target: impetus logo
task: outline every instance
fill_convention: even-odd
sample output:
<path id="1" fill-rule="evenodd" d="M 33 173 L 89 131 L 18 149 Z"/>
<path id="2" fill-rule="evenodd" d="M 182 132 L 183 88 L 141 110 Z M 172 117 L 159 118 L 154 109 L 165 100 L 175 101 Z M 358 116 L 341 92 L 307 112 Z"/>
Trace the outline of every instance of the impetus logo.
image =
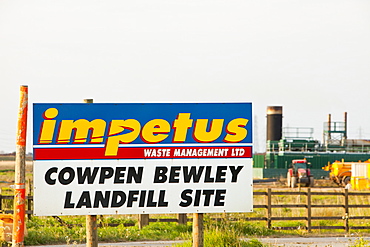
<path id="1" fill-rule="evenodd" d="M 34 104 L 34 147 L 35 159 L 73 159 L 150 158 L 198 158 L 206 155 L 213 158 L 221 156 L 227 157 L 251 155 L 251 103 L 240 103 L 172 104 Z M 230 148 L 234 144 L 245 144 L 238 147 Z M 78 149 L 81 155 L 75 155 Z"/>

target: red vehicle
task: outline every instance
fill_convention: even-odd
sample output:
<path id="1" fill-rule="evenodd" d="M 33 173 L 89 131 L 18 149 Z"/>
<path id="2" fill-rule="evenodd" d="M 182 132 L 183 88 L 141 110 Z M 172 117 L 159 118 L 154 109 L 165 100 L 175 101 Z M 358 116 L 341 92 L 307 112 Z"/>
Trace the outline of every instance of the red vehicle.
<path id="1" fill-rule="evenodd" d="M 287 183 L 288 187 L 295 188 L 298 184 L 302 184 L 307 187 L 313 187 L 314 185 L 314 178 L 311 174 L 311 172 L 309 168 L 308 169 L 308 165 L 307 160 L 304 159 L 300 160 L 293 160 L 287 173 Z"/>

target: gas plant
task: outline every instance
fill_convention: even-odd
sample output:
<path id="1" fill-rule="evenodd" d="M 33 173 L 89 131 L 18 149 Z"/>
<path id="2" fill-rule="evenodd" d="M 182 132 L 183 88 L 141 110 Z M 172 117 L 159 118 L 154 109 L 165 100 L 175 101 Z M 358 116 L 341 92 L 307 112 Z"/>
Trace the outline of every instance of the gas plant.
<path id="1" fill-rule="evenodd" d="M 370 159 L 370 140 L 360 139 L 347 139 L 347 113 L 344 113 L 344 121 L 338 122 L 331 120 L 331 114 L 329 114 L 327 122 L 324 122 L 323 135 L 323 142 L 313 139 L 313 128 L 283 127 L 283 110 L 282 106 L 267 106 L 267 113 L 266 154 L 254 154 L 253 159 L 254 175 L 266 178 L 285 176 L 286 178 L 288 169 L 292 166 L 293 160 L 306 160 L 308 165 L 311 170 L 311 176 L 318 178 L 323 176 L 328 177 L 330 170 L 321 169 L 329 164 L 341 161 L 350 162 L 363 162 Z M 345 184 L 349 182 L 349 178 L 344 182 L 340 181 L 339 184 Z"/>

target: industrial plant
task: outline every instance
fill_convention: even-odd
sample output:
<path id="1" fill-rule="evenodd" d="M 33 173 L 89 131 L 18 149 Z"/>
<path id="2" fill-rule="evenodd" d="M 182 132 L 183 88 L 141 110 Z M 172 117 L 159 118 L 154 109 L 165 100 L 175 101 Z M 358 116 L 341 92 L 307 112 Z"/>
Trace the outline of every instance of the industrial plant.
<path id="1" fill-rule="evenodd" d="M 297 163 L 297 160 L 305 160 L 312 176 L 316 178 L 324 177 L 329 178 L 331 170 L 327 166 L 336 162 L 354 162 L 361 163 L 370 159 L 370 140 L 358 139 L 348 139 L 347 134 L 347 113 L 344 113 L 344 120 L 341 122 L 332 121 L 330 113 L 326 122 L 324 122 L 323 135 L 323 142 L 313 139 L 313 128 L 301 128 L 283 127 L 283 110 L 282 106 L 267 106 L 267 113 L 266 153 L 253 155 L 254 177 L 262 178 L 287 177 L 288 169 L 291 168 L 293 163 Z M 367 173 L 362 172 L 364 173 L 360 176 L 367 179 Z M 346 183 L 350 183 L 347 178 Z M 308 181 L 307 185 L 311 184 Z"/>

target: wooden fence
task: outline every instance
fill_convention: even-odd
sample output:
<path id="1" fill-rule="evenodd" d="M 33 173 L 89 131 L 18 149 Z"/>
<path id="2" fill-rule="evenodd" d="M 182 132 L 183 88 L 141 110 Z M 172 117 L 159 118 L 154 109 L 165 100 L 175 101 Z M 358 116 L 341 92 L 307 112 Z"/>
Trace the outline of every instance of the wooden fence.
<path id="1" fill-rule="evenodd" d="M 341 229 L 346 231 L 360 229 L 370 229 L 370 223 L 365 226 L 350 226 L 350 220 L 370 220 L 370 215 L 355 215 L 351 214 L 350 209 L 357 208 L 370 208 L 370 204 L 349 204 L 355 196 L 370 196 L 370 192 L 350 192 L 346 189 L 341 192 L 323 192 L 311 191 L 311 189 L 296 191 L 273 191 L 270 188 L 263 192 L 256 191 L 253 193 L 254 197 L 261 196 L 265 197 L 265 204 L 255 204 L 253 209 L 266 209 L 265 216 L 263 217 L 249 217 L 234 219 L 228 217 L 228 220 L 264 221 L 269 229 L 282 230 L 306 229 L 309 232 L 314 229 Z M 184 224 L 192 219 L 188 219 L 186 214 L 178 214 L 177 218 L 157 219 L 150 219 L 148 214 L 139 215 L 139 226 L 141 227 L 146 225 L 150 222 L 177 222 L 180 224 Z M 273 209 L 277 208 L 291 209 L 304 208 L 305 210 L 305 215 L 296 217 L 281 217 L 273 215 Z M 273 204 L 273 196 L 293 196 L 306 197 L 305 203 L 295 204 Z M 341 198 L 342 203 L 338 204 L 313 204 L 312 196 L 336 196 Z M 314 208 L 342 208 L 343 210 L 342 215 L 336 216 L 325 216 L 313 215 Z M 306 226 L 298 226 L 273 227 L 273 221 L 306 221 Z M 337 226 L 313 226 L 312 222 L 316 220 L 329 220 L 344 221 L 342 226 L 335 225 Z M 4 209 L 3 204 L 3 200 L 12 200 L 14 196 L 8 196 L 0 195 L 0 211 L 4 213 L 13 213 L 13 211 L 9 209 Z M 27 203 L 27 209 L 26 213 L 30 218 L 32 215 L 32 205 L 33 197 L 30 195 L 26 197 Z M 215 220 L 222 220 L 225 218 L 212 218 Z"/>
<path id="2" fill-rule="evenodd" d="M 370 208 L 370 204 L 350 204 L 350 198 L 357 196 L 370 196 L 370 192 L 350 192 L 346 189 L 341 192 L 314 192 L 309 188 L 305 191 L 278 191 L 274 192 L 270 189 L 265 192 L 254 192 L 254 196 L 266 196 L 266 205 L 254 205 L 254 209 L 261 208 L 266 208 L 266 217 L 250 217 L 244 219 L 251 221 L 267 221 L 267 227 L 271 229 L 288 230 L 297 229 L 297 227 L 272 227 L 272 221 L 295 221 L 302 220 L 307 222 L 305 227 L 309 232 L 313 229 L 344 229 L 347 233 L 350 229 L 354 230 L 359 229 L 370 229 L 370 226 L 350 226 L 350 220 L 366 220 L 370 219 L 370 215 L 350 215 L 350 208 Z M 273 208 L 306 208 L 306 215 L 298 217 L 279 217 L 273 216 L 272 211 Z M 276 205 L 272 204 L 272 196 L 283 196 L 285 195 L 296 196 L 306 196 L 306 203 L 302 204 L 290 204 Z M 312 196 L 321 196 L 337 196 L 342 197 L 342 204 L 312 204 Z M 312 214 L 314 208 L 343 208 L 343 213 L 339 216 L 321 216 Z M 313 226 L 312 223 L 315 220 L 332 220 L 343 221 L 343 226 Z"/>

